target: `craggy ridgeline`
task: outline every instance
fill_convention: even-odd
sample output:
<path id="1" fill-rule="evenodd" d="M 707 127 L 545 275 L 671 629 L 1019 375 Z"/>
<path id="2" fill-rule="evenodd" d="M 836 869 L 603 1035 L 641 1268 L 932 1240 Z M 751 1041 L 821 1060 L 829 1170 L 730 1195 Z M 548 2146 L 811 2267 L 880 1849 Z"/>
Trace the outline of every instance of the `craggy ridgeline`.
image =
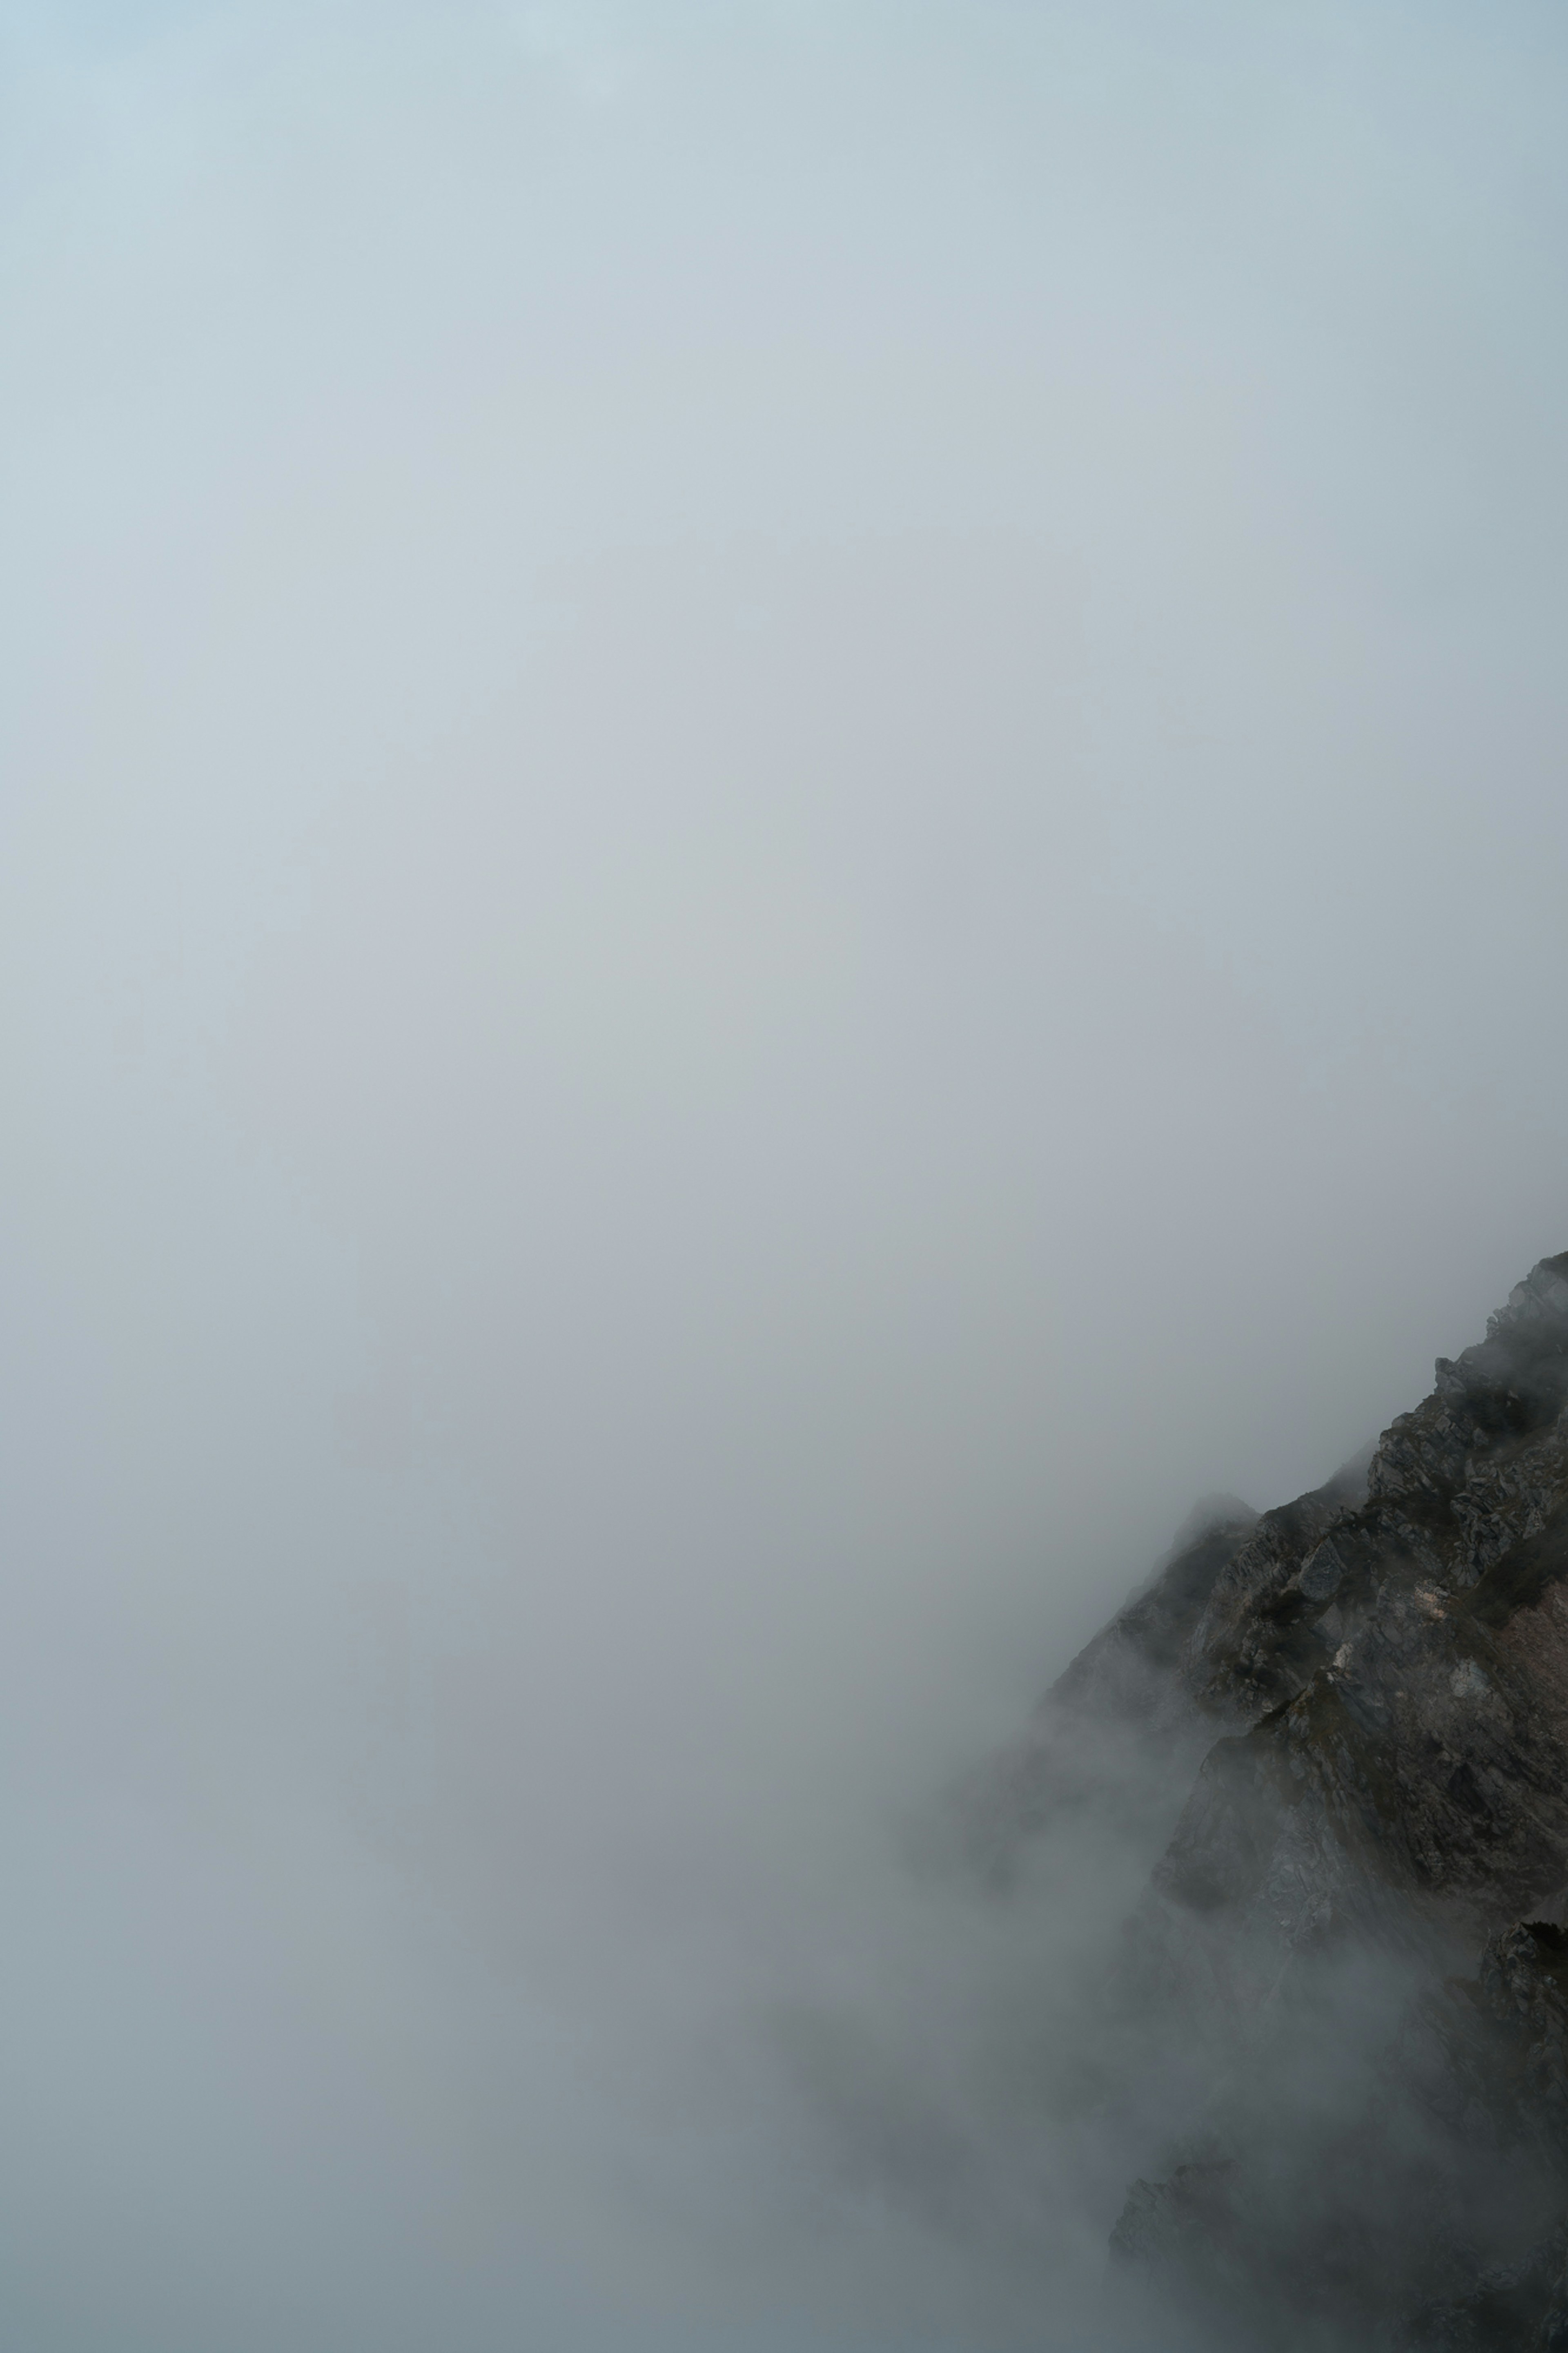
<path id="1" fill-rule="evenodd" d="M 998 1884 L 1027 1868 L 1031 1843 L 1075 1814 L 1145 1845 L 1153 1861 L 1148 1890 L 1096 2000 L 1095 2045 L 1111 2054 L 1101 2103 L 1162 2119 L 1110 2238 L 1115 2333 L 1138 2347 L 1568 2349 L 1568 1253 L 1539 1263 L 1472 1348 L 1437 1365 L 1435 1391 L 1327 1487 L 1260 1517 L 1226 1500 L 1200 1514 L 1167 1565 L 1080 1655 L 1045 1699 L 1022 1741 L 967 1797 L 970 1843 Z"/>

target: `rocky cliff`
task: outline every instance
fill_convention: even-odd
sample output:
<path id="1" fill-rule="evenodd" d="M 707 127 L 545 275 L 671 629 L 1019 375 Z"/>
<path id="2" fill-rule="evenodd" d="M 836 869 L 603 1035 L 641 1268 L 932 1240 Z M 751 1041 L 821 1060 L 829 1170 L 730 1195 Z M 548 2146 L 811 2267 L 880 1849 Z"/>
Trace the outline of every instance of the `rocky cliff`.
<path id="1" fill-rule="evenodd" d="M 970 1821 L 988 1874 L 1004 1883 L 1049 1822 L 1076 1809 L 1150 1851 L 1150 1884 L 1101 1998 L 1107 2040 L 1136 2071 L 1179 2049 L 1189 2063 L 1159 2170 L 1134 2183 L 1112 2236 L 1113 2272 L 1131 2293 L 1131 2341 L 1153 2344 L 1138 2285 L 1153 2294 L 1163 2346 L 1568 2348 L 1568 1254 L 1541 1261 L 1474 1345 L 1437 1364 L 1434 1392 L 1326 1487 L 1258 1517 L 1228 1498 L 1206 1507 L 1155 1577 L 1066 1672 L 1015 1750 L 971 1797 Z"/>

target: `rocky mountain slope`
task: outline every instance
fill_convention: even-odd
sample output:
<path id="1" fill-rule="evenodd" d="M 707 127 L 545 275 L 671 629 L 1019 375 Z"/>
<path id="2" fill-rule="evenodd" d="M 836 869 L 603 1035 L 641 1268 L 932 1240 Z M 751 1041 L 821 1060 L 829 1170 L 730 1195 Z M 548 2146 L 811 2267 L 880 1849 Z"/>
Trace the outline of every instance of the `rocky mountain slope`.
<path id="1" fill-rule="evenodd" d="M 1326 1487 L 1259 1517 L 1228 1498 L 1207 1507 L 1153 1579 L 1068 1669 L 1018 1745 L 970 1800 L 972 1835 L 991 1877 L 1005 1883 L 1052 1821 L 1076 1810 L 1150 1851 L 1150 1886 L 1100 1997 L 1104 2040 L 1133 2075 L 1183 2055 L 1189 2092 L 1173 2105 L 1162 2169 L 1133 2184 L 1111 2242 L 1131 2343 L 1169 2347 L 1568 2348 L 1568 1253 L 1539 1263 L 1475 1345 L 1437 1365 L 1434 1392 Z"/>

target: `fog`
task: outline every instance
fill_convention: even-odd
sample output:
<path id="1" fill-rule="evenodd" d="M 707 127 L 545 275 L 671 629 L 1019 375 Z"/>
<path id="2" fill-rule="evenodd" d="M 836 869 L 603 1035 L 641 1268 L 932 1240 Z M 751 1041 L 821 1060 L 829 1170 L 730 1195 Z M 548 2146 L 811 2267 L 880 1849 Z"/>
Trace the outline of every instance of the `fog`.
<path id="1" fill-rule="evenodd" d="M 1033 2115 L 1019 2052 L 1069 2036 L 1073 1971 L 1139 1878 L 1102 1854 L 999 1910 L 911 1862 L 924 1813 L 991 1748 L 1212 1489 L 1266 1505 L 1318 1482 L 1408 1404 L 1537 1258 L 1568 1241 L 1563 620 L 1567 36 L 1548 7 L 761 1 L 14 4 L 5 16 L 4 1228 L 0 2334 L 33 2353 L 459 2353 L 1089 2345 L 1082 2301 L 1126 2178 Z"/>

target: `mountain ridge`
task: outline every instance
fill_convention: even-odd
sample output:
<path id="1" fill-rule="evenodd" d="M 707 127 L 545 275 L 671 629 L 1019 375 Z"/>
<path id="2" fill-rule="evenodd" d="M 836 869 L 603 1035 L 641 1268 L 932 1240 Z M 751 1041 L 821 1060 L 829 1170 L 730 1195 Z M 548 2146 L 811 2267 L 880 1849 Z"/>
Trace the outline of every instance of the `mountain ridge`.
<path id="1" fill-rule="evenodd" d="M 1194 2347 L 1299 2346 L 1432 2353 L 1465 2347 L 1565 2353 L 1568 2340 L 1568 1251 L 1539 1261 L 1471 1347 L 1436 1361 L 1433 1390 L 1323 1486 L 1261 1514 L 1228 1497 L 1205 1504 L 1164 1562 L 1058 1676 L 1016 1743 L 964 1796 L 971 1850 L 993 1884 L 1005 1889 L 1050 1824 L 1074 1813 L 1149 1852 L 1149 1878 L 1101 2000 L 1100 2026 L 1131 2073 L 1174 2049 L 1201 2054 L 1203 2091 L 1178 2121 L 1167 2172 L 1134 2182 L 1111 2235 L 1112 2273 L 1136 2308 L 1140 2293 Z"/>

